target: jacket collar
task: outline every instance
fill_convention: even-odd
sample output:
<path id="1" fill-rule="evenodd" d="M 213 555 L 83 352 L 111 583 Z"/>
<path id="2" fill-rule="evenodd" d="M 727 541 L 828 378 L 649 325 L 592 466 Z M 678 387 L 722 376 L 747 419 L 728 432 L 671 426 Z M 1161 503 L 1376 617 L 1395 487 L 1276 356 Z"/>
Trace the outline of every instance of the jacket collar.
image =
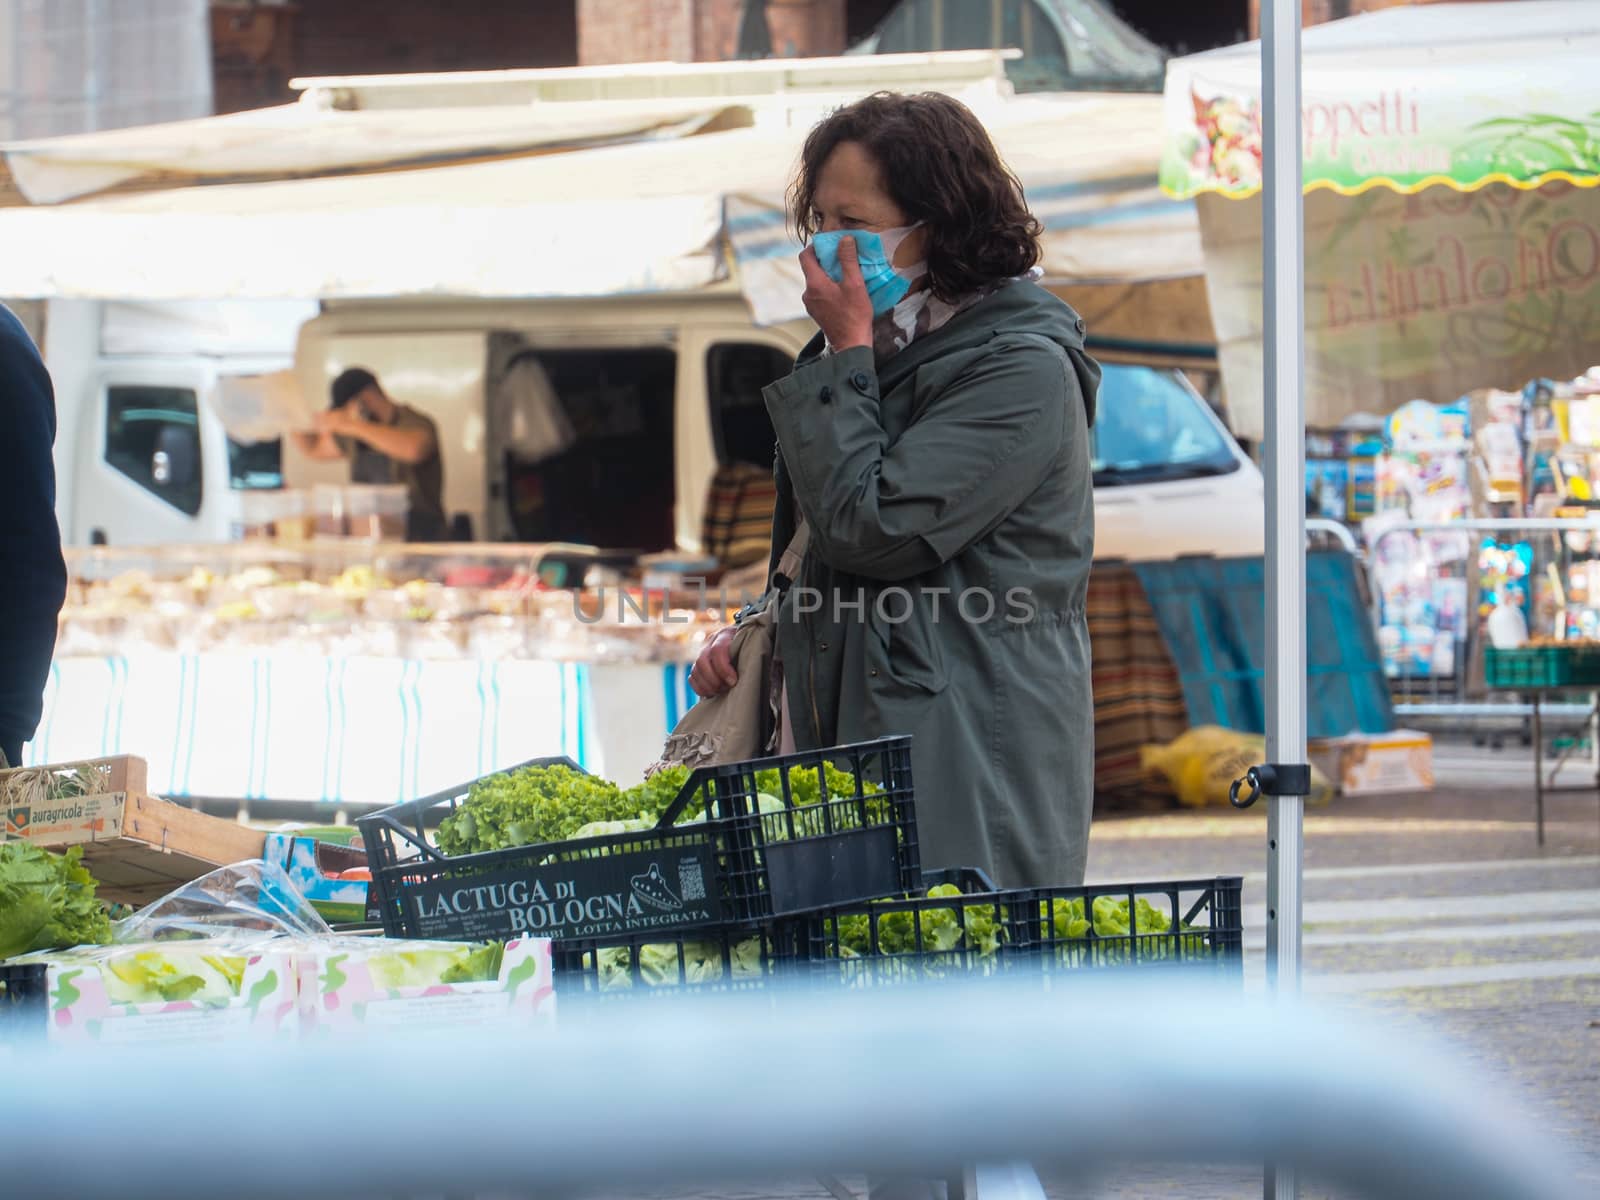
<path id="1" fill-rule="evenodd" d="M 918 339 L 877 367 L 881 395 L 890 391 L 921 366 L 933 359 L 955 350 L 978 347 L 1009 326 L 1026 324 L 1026 312 L 1045 300 L 1057 304 L 1062 303 L 1030 280 L 1016 280 L 1002 287 L 970 308 L 957 314 L 940 328 Z M 825 339 L 819 330 L 797 357 L 796 367 L 806 365 L 820 358 L 825 347 Z M 1075 348 L 1082 350 L 1082 324 L 1078 321 L 1079 339 Z"/>

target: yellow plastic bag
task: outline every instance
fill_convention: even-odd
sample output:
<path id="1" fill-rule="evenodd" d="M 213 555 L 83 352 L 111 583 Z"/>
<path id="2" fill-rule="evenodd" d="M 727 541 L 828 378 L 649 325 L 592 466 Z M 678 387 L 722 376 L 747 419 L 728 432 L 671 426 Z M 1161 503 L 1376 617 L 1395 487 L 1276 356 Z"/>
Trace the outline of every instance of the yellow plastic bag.
<path id="1" fill-rule="evenodd" d="M 1158 775 L 1164 778 L 1181 804 L 1192 808 L 1228 806 L 1230 784 L 1244 777 L 1249 768 L 1265 760 L 1265 738 L 1213 726 L 1192 728 L 1166 746 L 1145 746 L 1141 748 L 1141 764 L 1147 775 Z M 1333 786 L 1326 776 L 1313 765 L 1311 773 L 1312 795 L 1306 801 L 1311 804 L 1324 804 L 1333 796 Z"/>

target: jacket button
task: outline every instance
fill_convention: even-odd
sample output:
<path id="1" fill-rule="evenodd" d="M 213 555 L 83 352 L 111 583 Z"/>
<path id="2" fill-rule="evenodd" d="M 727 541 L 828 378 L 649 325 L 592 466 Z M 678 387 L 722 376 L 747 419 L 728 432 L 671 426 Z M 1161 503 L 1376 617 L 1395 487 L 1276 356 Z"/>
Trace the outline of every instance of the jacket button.
<path id="1" fill-rule="evenodd" d="M 870 394 L 872 380 L 868 374 L 860 369 L 851 374 L 850 381 L 853 386 L 864 394 Z"/>
<path id="2" fill-rule="evenodd" d="M 1077 332 L 1081 335 L 1086 332 L 1086 323 L 1081 317 L 1075 321 L 1075 325 Z"/>
<path id="3" fill-rule="evenodd" d="M 869 671 L 870 676 L 877 677 L 879 673 L 878 669 L 874 668 Z"/>
<path id="4" fill-rule="evenodd" d="M 825 385 L 820 389 L 819 398 L 822 404 L 829 404 L 833 398 L 832 390 L 830 386 Z"/>
<path id="5" fill-rule="evenodd" d="M 825 642 L 821 642 L 819 645 L 819 650 L 825 653 L 828 649 L 828 644 Z"/>

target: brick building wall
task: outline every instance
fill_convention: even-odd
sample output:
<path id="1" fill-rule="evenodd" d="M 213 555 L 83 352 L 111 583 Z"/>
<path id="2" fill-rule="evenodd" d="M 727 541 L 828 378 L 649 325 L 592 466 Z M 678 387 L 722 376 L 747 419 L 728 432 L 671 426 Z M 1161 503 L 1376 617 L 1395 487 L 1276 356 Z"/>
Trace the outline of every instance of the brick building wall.
<path id="1" fill-rule="evenodd" d="M 212 0 L 211 21 L 216 108 L 219 114 L 292 101 L 287 82 L 297 76 L 527 68 L 575 65 L 578 61 L 577 0 L 475 0 L 453 5 L 430 0 Z"/>
<path id="2" fill-rule="evenodd" d="M 577 0 L 578 58 L 581 65 L 662 61 L 722 61 L 735 58 L 744 0 Z M 772 50 L 775 57 L 812 57 L 839 54 L 846 48 L 846 0 L 767 0 L 767 20 Z"/>
<path id="3" fill-rule="evenodd" d="M 1301 8 L 1303 26 L 1309 26 L 1377 10 L 1406 5 L 1451 2 L 1487 2 L 1487 0 L 1302 0 Z M 1260 36 L 1260 12 L 1261 0 L 1250 0 L 1250 37 L 1255 38 Z"/>
<path id="4" fill-rule="evenodd" d="M 578 65 L 594 65 L 614 63 L 693 60 L 696 31 L 694 21 L 696 0 L 577 0 Z"/>
<path id="5" fill-rule="evenodd" d="M 846 48 L 847 15 L 844 0 L 768 0 L 768 22 L 774 56 L 780 57 L 815 57 L 841 54 Z"/>
<path id="6" fill-rule="evenodd" d="M 689 6 L 693 11 L 693 41 L 691 56 L 694 61 L 726 61 L 737 57 L 739 31 L 744 4 L 742 0 L 691 0 Z M 597 47 L 597 53 L 604 53 L 604 45 Z M 595 62 L 605 61 L 596 57 Z"/>
<path id="7" fill-rule="evenodd" d="M 659 61 L 721 61 L 736 58 L 744 0 L 473 0 L 452 6 L 433 0 L 210 0 L 210 26 L 216 112 L 231 112 L 292 101 L 287 81 L 298 76 L 549 67 Z M 891 0 L 766 0 L 771 51 L 777 57 L 810 57 L 842 53 L 856 27 L 876 22 Z"/>

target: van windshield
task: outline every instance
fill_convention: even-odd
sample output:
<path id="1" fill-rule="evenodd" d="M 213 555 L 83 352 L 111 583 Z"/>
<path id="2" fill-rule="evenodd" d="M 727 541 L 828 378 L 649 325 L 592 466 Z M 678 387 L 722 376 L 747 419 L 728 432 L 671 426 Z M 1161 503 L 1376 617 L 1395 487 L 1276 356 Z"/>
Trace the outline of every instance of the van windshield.
<path id="1" fill-rule="evenodd" d="M 1204 402 L 1170 370 L 1113 363 L 1103 365 L 1093 435 L 1093 473 L 1097 487 L 1227 474 L 1238 469 L 1238 460 L 1223 432 L 1204 407 Z"/>

